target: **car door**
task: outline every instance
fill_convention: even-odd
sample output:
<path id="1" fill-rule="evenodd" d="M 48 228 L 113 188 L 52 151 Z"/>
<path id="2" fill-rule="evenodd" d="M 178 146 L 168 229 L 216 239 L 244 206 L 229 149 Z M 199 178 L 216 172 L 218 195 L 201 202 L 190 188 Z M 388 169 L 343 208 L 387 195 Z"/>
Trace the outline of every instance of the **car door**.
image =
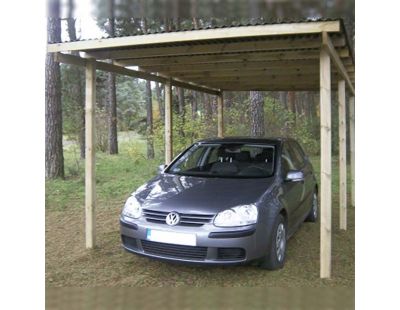
<path id="1" fill-rule="evenodd" d="M 293 230 L 302 219 L 302 210 L 300 209 L 302 198 L 304 194 L 304 182 L 300 181 L 287 181 L 286 178 L 288 172 L 291 171 L 296 170 L 295 162 L 293 156 L 293 151 L 291 151 L 289 143 L 285 141 L 282 146 L 281 159 L 281 164 L 282 186 L 283 192 L 282 196 L 281 201 L 286 208 L 288 212 L 288 216 L 289 220 L 288 225 L 289 234 L 291 234 Z"/>

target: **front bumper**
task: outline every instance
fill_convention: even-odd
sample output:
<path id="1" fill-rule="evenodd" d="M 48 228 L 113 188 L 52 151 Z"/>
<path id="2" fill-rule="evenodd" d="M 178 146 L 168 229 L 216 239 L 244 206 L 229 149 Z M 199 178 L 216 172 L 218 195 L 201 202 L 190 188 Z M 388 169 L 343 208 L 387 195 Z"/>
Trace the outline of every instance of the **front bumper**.
<path id="1" fill-rule="evenodd" d="M 133 223 L 124 222 L 121 218 L 120 223 L 120 230 L 123 247 L 130 252 L 154 258 L 178 262 L 182 262 L 204 264 L 218 264 L 223 265 L 244 263 L 261 257 L 265 255 L 268 244 L 268 233 L 266 229 L 266 225 L 255 224 L 242 227 L 222 228 L 216 227 L 211 224 L 205 224 L 199 227 L 176 226 L 172 227 L 165 224 L 161 224 L 148 222 L 144 219 L 139 219 Z M 162 243 L 147 240 L 147 229 L 151 229 L 167 231 L 172 231 L 178 233 L 187 233 L 196 234 L 196 246 L 177 245 L 172 243 Z"/>

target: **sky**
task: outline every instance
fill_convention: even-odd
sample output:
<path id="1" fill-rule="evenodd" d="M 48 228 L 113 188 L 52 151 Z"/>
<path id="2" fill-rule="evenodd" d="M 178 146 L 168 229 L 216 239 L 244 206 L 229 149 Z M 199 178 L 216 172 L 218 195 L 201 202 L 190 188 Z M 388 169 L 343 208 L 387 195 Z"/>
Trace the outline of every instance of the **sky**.
<path id="1" fill-rule="evenodd" d="M 75 1 L 76 9 L 75 7 L 76 24 L 77 36 L 81 39 L 90 39 L 101 38 L 107 35 L 99 29 L 91 13 L 92 9 L 91 4 L 92 0 L 81 0 Z M 66 30 L 66 26 L 65 22 L 62 26 L 63 28 L 62 37 L 62 41 L 70 41 Z M 63 0 L 62 3 L 64 11 L 66 8 L 66 0 Z"/>

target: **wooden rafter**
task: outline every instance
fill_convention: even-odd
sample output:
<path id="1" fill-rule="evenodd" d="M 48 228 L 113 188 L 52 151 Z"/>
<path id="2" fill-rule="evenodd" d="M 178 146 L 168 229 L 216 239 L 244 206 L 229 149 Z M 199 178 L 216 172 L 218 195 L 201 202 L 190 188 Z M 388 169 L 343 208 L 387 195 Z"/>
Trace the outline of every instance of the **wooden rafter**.
<path id="1" fill-rule="evenodd" d="M 328 34 L 327 32 L 323 32 L 322 35 L 322 46 L 329 52 L 330 56 L 334 63 L 338 71 L 346 82 L 353 95 L 355 94 L 355 90 L 352 82 L 349 76 L 348 75 L 347 69 L 343 63 L 334 46 L 331 39 Z"/>
<path id="2" fill-rule="evenodd" d="M 134 70 L 111 64 L 99 61 L 95 61 L 96 67 L 97 69 L 108 72 L 111 72 L 136 78 L 144 79 L 161 83 L 165 84 L 166 78 L 153 74 L 141 71 Z M 197 84 L 191 83 L 187 83 L 183 81 L 175 80 L 171 80 L 172 85 L 185 88 L 203 92 L 215 95 L 219 95 L 219 89 L 214 89 L 208 88 Z M 68 64 L 83 66 L 85 66 L 88 60 L 77 56 L 59 53 L 55 53 L 55 61 Z"/>
<path id="3" fill-rule="evenodd" d="M 304 59 L 318 59 L 319 55 L 319 48 L 314 49 L 299 50 L 287 51 L 286 50 L 280 51 L 266 51 L 247 53 L 239 53 L 217 54 L 202 55 L 180 56 L 145 58 L 131 58 L 118 60 L 118 64 L 124 66 L 146 66 L 179 65 L 205 64 L 210 63 L 249 61 L 262 61 Z M 349 57 L 349 49 L 339 48 L 338 53 L 340 57 Z"/>
<path id="4" fill-rule="evenodd" d="M 130 49 L 106 50 L 95 51 L 89 50 L 86 51 L 90 57 L 98 59 L 110 59 L 143 58 L 187 56 L 218 54 L 228 54 L 242 52 L 246 52 L 250 53 L 264 51 L 296 50 L 300 49 L 319 48 L 321 44 L 319 36 L 304 38 L 291 38 L 273 39 L 257 41 L 252 40 L 235 42 L 221 43 L 195 44 L 166 47 L 149 47 L 143 48 L 137 47 Z M 332 40 L 334 45 L 339 48 L 347 45 L 343 37 L 337 37 Z"/>

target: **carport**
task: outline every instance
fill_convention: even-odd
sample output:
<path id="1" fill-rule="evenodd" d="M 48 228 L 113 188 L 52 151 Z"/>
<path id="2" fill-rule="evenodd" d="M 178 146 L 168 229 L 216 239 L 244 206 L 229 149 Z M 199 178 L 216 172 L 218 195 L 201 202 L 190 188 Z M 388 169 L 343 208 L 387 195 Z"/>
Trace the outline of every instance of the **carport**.
<path id="1" fill-rule="evenodd" d="M 338 91 L 339 113 L 340 215 L 340 228 L 346 230 L 347 207 L 346 160 L 346 105 L 349 104 L 352 205 L 354 205 L 354 58 L 347 37 L 343 22 L 339 20 L 318 20 L 312 21 L 238 26 L 158 33 L 82 41 L 48 44 L 47 51 L 54 54 L 56 61 L 86 67 L 86 94 L 85 115 L 86 119 L 85 210 L 86 248 L 95 247 L 95 208 L 96 204 L 95 183 L 94 117 L 96 97 L 96 69 L 162 83 L 165 85 L 165 163 L 171 162 L 173 154 L 172 145 L 172 86 L 185 88 L 214 95 L 218 97 L 218 136 L 223 138 L 223 91 L 320 91 L 321 168 L 320 201 L 321 214 L 320 273 L 321 278 L 331 278 L 331 214 L 332 206 L 331 183 L 331 89 Z M 74 51 L 80 51 L 80 56 L 70 55 Z M 139 69 L 126 68 L 134 66 Z M 349 94 L 346 98 L 346 90 Z"/>

